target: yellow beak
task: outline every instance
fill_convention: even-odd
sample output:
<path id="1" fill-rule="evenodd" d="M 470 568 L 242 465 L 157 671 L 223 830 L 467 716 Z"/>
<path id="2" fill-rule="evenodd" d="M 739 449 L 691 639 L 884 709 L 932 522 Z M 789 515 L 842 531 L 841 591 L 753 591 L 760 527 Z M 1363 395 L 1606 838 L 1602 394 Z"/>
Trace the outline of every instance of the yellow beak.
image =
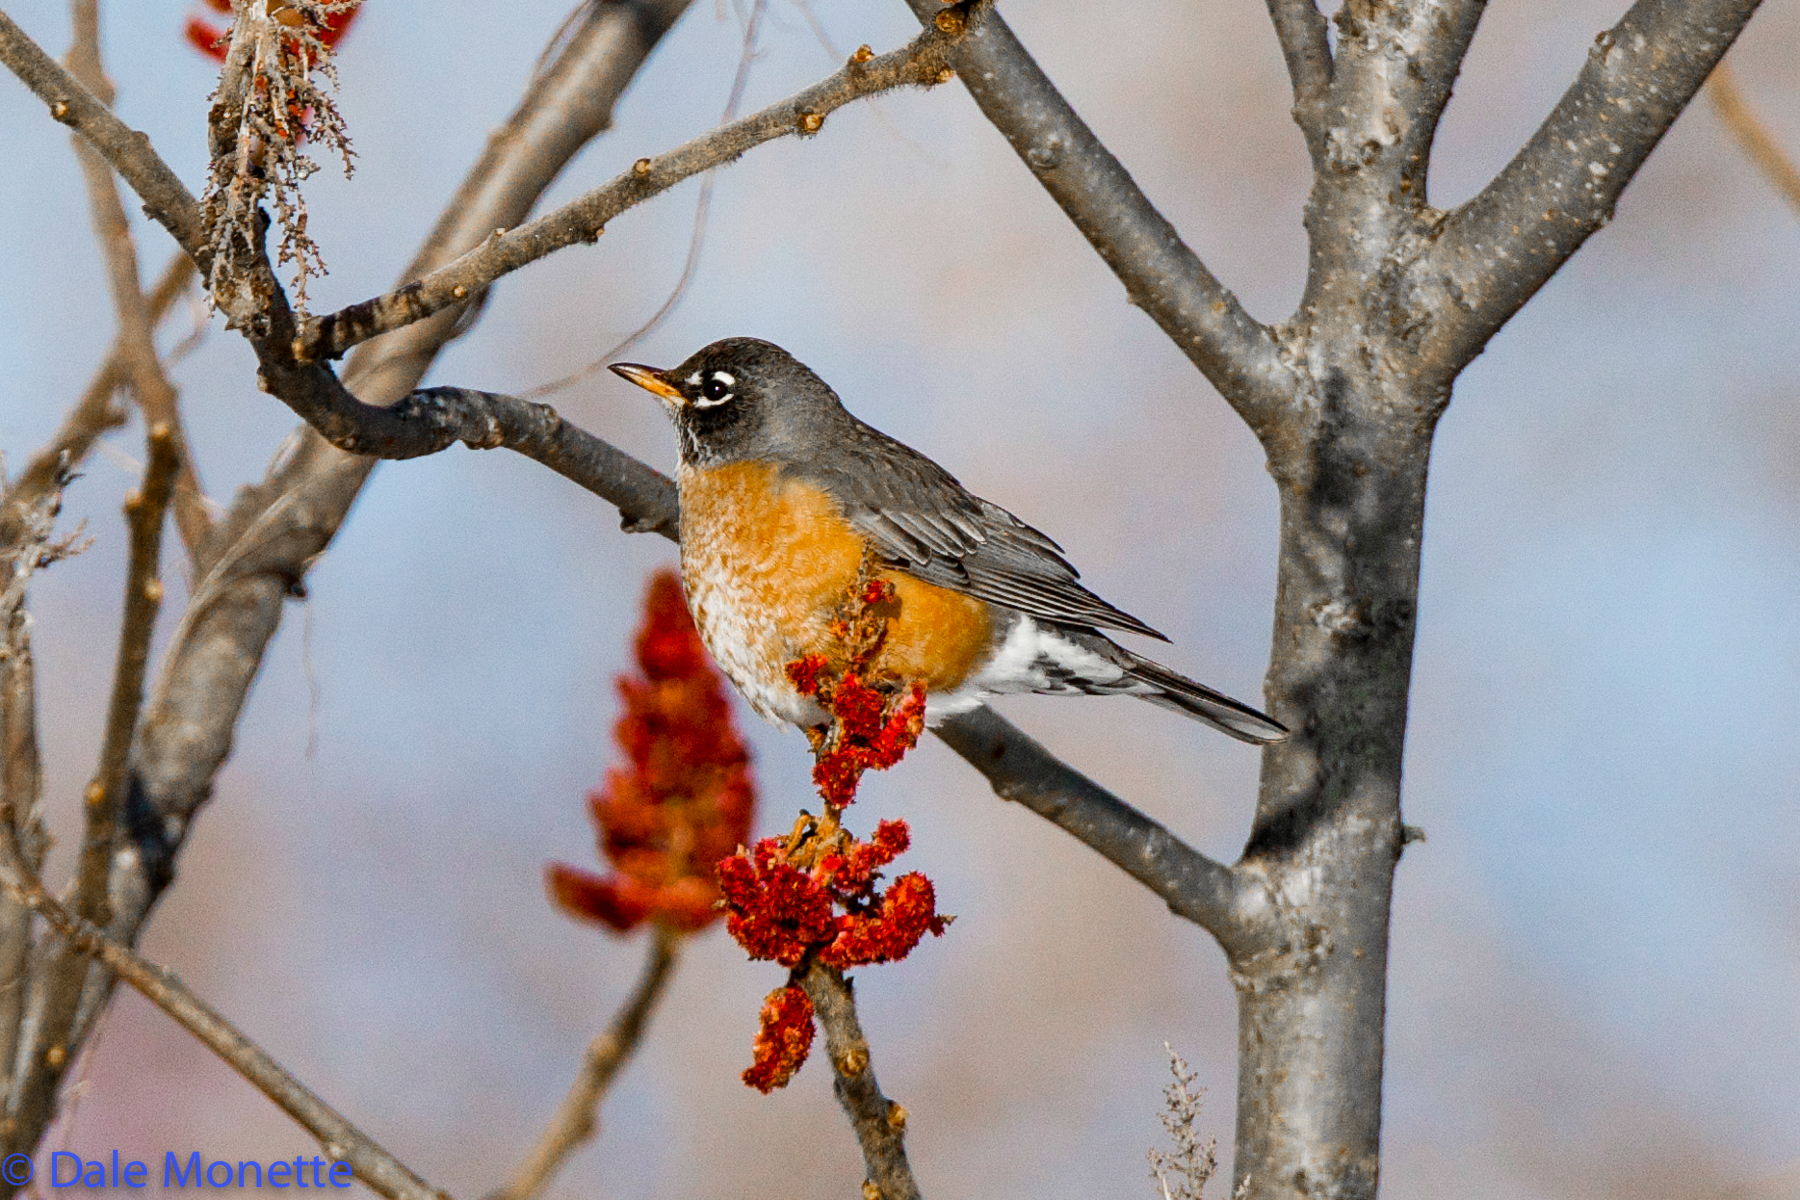
<path id="1" fill-rule="evenodd" d="M 608 369 L 623 378 L 666 400 L 678 405 L 685 405 L 686 399 L 680 391 L 666 380 L 664 372 L 644 365 L 631 363 L 613 363 Z"/>

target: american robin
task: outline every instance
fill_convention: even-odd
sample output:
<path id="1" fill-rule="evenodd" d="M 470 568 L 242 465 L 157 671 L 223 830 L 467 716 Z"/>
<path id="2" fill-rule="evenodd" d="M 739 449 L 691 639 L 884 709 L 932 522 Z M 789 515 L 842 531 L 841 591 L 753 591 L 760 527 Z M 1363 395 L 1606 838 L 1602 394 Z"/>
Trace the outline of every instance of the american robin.
<path id="1" fill-rule="evenodd" d="M 892 585 L 891 612 L 874 670 L 889 679 L 926 684 L 928 723 L 975 708 L 989 695 L 1009 693 L 1132 695 L 1187 715 L 1245 742 L 1266 743 L 1286 737 L 1285 727 L 1247 706 L 1116 644 L 1101 630 L 1119 630 L 1168 641 L 1162 634 L 1086 589 L 1054 540 L 969 491 L 936 463 L 854 417 L 820 376 L 772 343 L 746 337 L 714 341 L 671 370 L 618 362 L 610 370 L 662 398 L 678 432 L 682 580 L 690 611 L 710 653 L 759 715 L 808 728 L 826 716 L 789 678 L 786 665 L 814 653 L 834 658 L 832 623 L 869 569 Z"/>

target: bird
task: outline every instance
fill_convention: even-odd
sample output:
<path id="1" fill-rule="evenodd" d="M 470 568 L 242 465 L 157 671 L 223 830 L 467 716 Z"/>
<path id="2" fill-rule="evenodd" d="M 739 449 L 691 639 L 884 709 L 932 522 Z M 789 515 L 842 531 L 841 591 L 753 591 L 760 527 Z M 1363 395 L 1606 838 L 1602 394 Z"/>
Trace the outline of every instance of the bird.
<path id="1" fill-rule="evenodd" d="M 1169 641 L 1162 633 L 1086 589 L 1058 543 L 1004 509 L 968 491 L 938 463 L 853 416 L 826 381 L 783 348 L 753 337 L 731 337 L 708 344 L 671 369 L 613 362 L 609 370 L 660 398 L 677 432 L 681 576 L 688 607 L 705 646 L 752 708 L 767 720 L 816 730 L 830 719 L 814 698 L 799 691 L 786 668 L 810 654 L 832 655 L 847 598 L 869 571 L 891 586 L 891 612 L 874 669 L 887 679 L 924 684 L 928 726 L 976 708 L 991 696 L 1018 693 L 1136 696 L 1251 744 L 1284 740 L 1286 727 L 1253 708 L 1116 643 L 1107 630 Z"/>

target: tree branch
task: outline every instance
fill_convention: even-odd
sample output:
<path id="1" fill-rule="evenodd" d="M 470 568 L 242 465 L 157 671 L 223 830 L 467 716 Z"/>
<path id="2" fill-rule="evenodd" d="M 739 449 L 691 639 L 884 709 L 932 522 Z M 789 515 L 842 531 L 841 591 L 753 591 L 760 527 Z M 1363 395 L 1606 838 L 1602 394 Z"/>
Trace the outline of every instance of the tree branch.
<path id="1" fill-rule="evenodd" d="M 148 430 L 147 460 L 142 487 L 124 503 L 131 530 L 121 631 L 99 767 L 85 794 L 84 827 L 72 895 L 73 919 L 104 924 L 109 918 L 107 889 L 110 865 L 123 819 L 128 756 L 141 707 L 152 634 L 163 591 L 158 575 L 162 532 L 180 458 L 168 428 L 158 425 Z M 44 954 L 38 972 L 42 1003 L 32 1039 L 23 1058 L 8 1114 L 15 1131 L 40 1129 L 54 1113 L 58 1085 L 75 1057 L 71 1030 L 91 968 L 87 953 L 66 944 L 61 953 Z M 21 851 L 17 857 L 22 869 L 26 862 Z"/>
<path id="2" fill-rule="evenodd" d="M 1292 85 L 1294 100 L 1292 116 L 1302 132 L 1315 168 L 1324 162 L 1326 118 L 1325 106 L 1332 82 L 1333 64 L 1326 19 L 1319 11 L 1315 0 L 1267 0 L 1267 6 L 1279 40 Z"/>
<path id="3" fill-rule="evenodd" d="M 950 748 L 981 772 L 1002 799 L 1014 801 L 1063 829 L 1156 894 L 1176 914 L 1207 930 L 1233 959 L 1255 952 L 1263 941 L 1267 898 L 1261 889 L 1234 870 L 1193 849 L 1160 824 L 1056 758 L 1046 748 L 984 706 L 945 721 L 934 731 Z"/>
<path id="4" fill-rule="evenodd" d="M 94 145 L 144 201 L 146 214 L 164 226 L 197 264 L 206 262 L 197 203 L 179 178 L 156 153 L 147 136 L 126 126 L 100 101 L 52 59 L 16 25 L 4 11 L 0 9 L 0 59 L 28 88 L 49 106 L 51 117 L 66 125 Z"/>
<path id="5" fill-rule="evenodd" d="M 739 121 L 724 125 L 667 153 L 639 161 L 614 180 L 520 228 L 494 234 L 457 260 L 397 290 L 310 321 L 298 339 L 296 358 L 336 358 L 353 345 L 465 301 L 499 277 L 567 246 L 595 240 L 614 217 L 691 177 L 733 161 L 753 147 L 789 135 L 816 135 L 828 114 L 856 100 L 908 85 L 930 87 L 945 80 L 945 54 L 954 39 L 932 28 L 905 47 L 874 58 L 859 51 L 844 68 L 827 79 Z"/>
<path id="6" fill-rule="evenodd" d="M 825 1033 L 827 1048 L 835 1074 L 835 1092 L 849 1118 L 864 1155 L 867 1178 L 863 1193 L 867 1200 L 921 1200 L 904 1148 L 905 1109 L 882 1095 L 873 1067 L 869 1047 L 856 1012 L 852 982 L 836 969 L 813 962 L 799 980 Z"/>
<path id="7" fill-rule="evenodd" d="M 1720 120 L 1733 135 L 1746 155 L 1792 209 L 1800 212 L 1800 171 L 1743 96 L 1729 63 L 1720 62 L 1708 80 L 1707 93 Z"/>
<path id="8" fill-rule="evenodd" d="M 655 927 L 644 969 L 633 991 L 615 1015 L 608 1028 L 588 1045 L 581 1071 L 547 1130 L 507 1184 L 487 1200 L 535 1200 L 570 1154 L 596 1134 L 598 1106 L 616 1076 L 640 1043 L 649 1018 L 657 1007 L 675 965 L 682 935 L 660 924 Z"/>
<path id="9" fill-rule="evenodd" d="M 144 415 L 146 426 L 159 425 L 170 431 L 178 463 L 173 506 L 178 527 L 191 559 L 196 559 L 210 525 L 203 494 L 181 422 L 176 392 L 164 370 L 154 342 L 155 321 L 141 287 L 136 247 L 112 171 L 100 154 L 78 134 L 74 140 L 90 203 L 91 217 L 107 271 L 119 327 L 116 356 Z M 106 104 L 113 100 L 99 53 L 97 0 L 74 0 L 74 24 L 76 34 L 68 64 L 78 79 Z"/>
<path id="10" fill-rule="evenodd" d="M 316 1138 L 328 1159 L 348 1163 L 357 1177 L 377 1193 L 392 1200 L 446 1200 L 446 1194 L 423 1180 L 312 1092 L 267 1053 L 197 995 L 174 974 L 108 937 L 100 928 L 72 914 L 53 898 L 23 860 L 10 811 L 0 814 L 0 839 L 4 839 L 9 877 L 0 880 L 9 897 L 43 917 L 72 950 L 95 959 L 175 1020 Z"/>
<path id="11" fill-rule="evenodd" d="M 1271 332 L 1251 316 L 1181 239 L 1177 229 L 1159 213 L 1128 173 L 1061 96 L 988 0 L 969 0 L 945 9 L 938 0 L 907 0 L 921 23 L 965 31 L 948 52 L 949 62 L 983 112 L 1124 285 L 1130 302 L 1143 309 L 1191 360 L 1260 437 L 1268 433 L 1294 387 L 1291 373 Z"/>
<path id="12" fill-rule="evenodd" d="M 1419 269 L 1446 294 L 1439 321 L 1426 335 L 1421 351 L 1446 381 L 1455 375 L 1589 236 L 1610 221 L 1619 195 L 1707 78 L 1757 8 L 1760 0 L 1637 0 L 1616 27 L 1601 34 L 1584 67 L 1545 122 L 1500 174 L 1473 200 L 1451 215 Z"/>

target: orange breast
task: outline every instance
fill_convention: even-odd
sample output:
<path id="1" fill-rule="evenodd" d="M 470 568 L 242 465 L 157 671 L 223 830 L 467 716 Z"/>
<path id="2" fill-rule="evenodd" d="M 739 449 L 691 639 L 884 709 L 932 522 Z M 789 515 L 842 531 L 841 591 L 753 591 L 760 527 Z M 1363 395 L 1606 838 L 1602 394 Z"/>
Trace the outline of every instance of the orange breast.
<path id="1" fill-rule="evenodd" d="M 714 658 L 760 714 L 808 725 L 818 717 L 810 702 L 793 691 L 784 671 L 787 664 L 814 652 L 840 663 L 843 656 L 829 625 L 851 595 L 862 561 L 864 541 L 826 493 L 806 483 L 782 478 L 776 468 L 762 464 L 734 464 L 719 468 L 680 470 L 683 583 L 697 627 Z M 895 610 L 876 670 L 894 679 L 923 681 L 930 692 L 953 691 L 987 657 L 993 637 L 992 623 L 983 602 L 896 572 L 882 573 L 895 587 Z"/>

